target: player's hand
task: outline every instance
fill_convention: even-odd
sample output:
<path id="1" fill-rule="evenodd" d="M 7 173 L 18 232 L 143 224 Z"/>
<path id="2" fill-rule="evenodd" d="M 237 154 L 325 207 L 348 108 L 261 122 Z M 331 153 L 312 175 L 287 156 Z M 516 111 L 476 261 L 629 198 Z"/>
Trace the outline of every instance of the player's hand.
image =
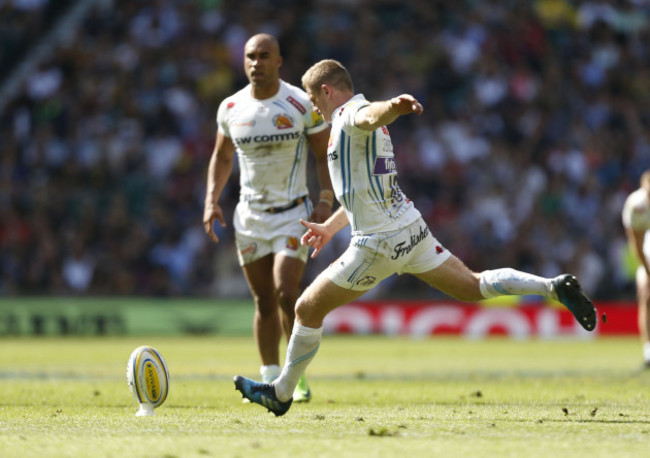
<path id="1" fill-rule="evenodd" d="M 314 208 L 310 216 L 309 221 L 317 223 L 323 223 L 331 216 L 332 212 L 331 206 L 324 202 L 319 202 Z"/>
<path id="2" fill-rule="evenodd" d="M 313 250 L 311 257 L 313 259 L 334 235 L 329 232 L 324 224 L 309 222 L 302 219 L 301 218 L 300 223 L 309 230 L 301 237 L 301 245 L 311 247 Z"/>
<path id="3" fill-rule="evenodd" d="M 215 243 L 219 243 L 219 239 L 214 230 L 214 224 L 217 219 L 222 227 L 226 226 L 221 207 L 218 204 L 210 202 L 206 202 L 204 210 L 204 214 L 203 219 L 204 229 L 206 233 Z"/>
<path id="4" fill-rule="evenodd" d="M 390 100 L 391 108 L 401 115 L 412 113 L 415 113 L 419 115 L 423 113 L 423 107 L 416 98 L 409 94 L 402 94 L 402 95 L 395 97 Z"/>

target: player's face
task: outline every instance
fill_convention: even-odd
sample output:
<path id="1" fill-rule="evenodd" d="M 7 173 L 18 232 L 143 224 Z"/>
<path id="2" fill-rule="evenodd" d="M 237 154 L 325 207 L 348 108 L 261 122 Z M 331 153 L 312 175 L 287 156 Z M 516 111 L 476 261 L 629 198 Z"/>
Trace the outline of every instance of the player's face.
<path id="1" fill-rule="evenodd" d="M 331 109 L 328 109 L 328 99 L 325 93 L 322 89 L 317 93 L 313 92 L 310 88 L 306 88 L 306 92 L 310 100 L 316 109 L 323 117 L 326 122 L 331 122 Z"/>
<path id="2" fill-rule="evenodd" d="M 244 65 L 246 74 L 249 80 L 252 85 L 262 87 L 274 84 L 279 79 L 279 68 L 282 62 L 278 48 L 269 40 L 259 39 L 253 38 L 246 44 L 244 54 L 245 54 Z"/>

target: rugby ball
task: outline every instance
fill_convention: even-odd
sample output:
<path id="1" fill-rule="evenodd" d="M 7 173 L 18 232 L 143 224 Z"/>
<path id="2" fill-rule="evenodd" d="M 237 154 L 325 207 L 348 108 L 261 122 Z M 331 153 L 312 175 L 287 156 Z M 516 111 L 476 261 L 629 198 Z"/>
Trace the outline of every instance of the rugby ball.
<path id="1" fill-rule="evenodd" d="M 127 366 L 127 381 L 132 394 L 135 399 L 140 405 L 140 409 L 136 415 L 140 416 L 153 415 L 153 409 L 163 404 L 167 396 L 169 387 L 169 374 L 167 365 L 161 354 L 155 349 L 147 345 L 136 348 L 131 354 Z"/>

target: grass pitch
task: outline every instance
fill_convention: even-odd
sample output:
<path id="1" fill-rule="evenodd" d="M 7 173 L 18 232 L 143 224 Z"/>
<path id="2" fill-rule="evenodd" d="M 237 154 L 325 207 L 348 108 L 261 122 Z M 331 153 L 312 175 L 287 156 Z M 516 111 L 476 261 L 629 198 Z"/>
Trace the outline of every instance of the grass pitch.
<path id="1" fill-rule="evenodd" d="M 650 372 L 640 370 L 640 345 L 637 339 L 600 339 L 593 341 L 517 341 L 502 339 L 475 341 L 447 338 L 415 340 L 401 338 L 324 336 L 321 348 L 308 373 L 314 397 L 311 403 L 294 405 L 284 417 L 276 418 L 257 405 L 243 404 L 231 381 L 235 373 L 257 378 L 257 353 L 251 337 L 211 338 L 2 339 L 0 345 L 0 453 L 2 457 L 314 457 L 477 456 L 484 457 L 647 456 L 650 439 Z M 125 370 L 130 351 L 142 344 L 153 345 L 165 356 L 171 373 L 170 394 L 154 417 L 134 417 L 137 407 L 126 385 Z"/>

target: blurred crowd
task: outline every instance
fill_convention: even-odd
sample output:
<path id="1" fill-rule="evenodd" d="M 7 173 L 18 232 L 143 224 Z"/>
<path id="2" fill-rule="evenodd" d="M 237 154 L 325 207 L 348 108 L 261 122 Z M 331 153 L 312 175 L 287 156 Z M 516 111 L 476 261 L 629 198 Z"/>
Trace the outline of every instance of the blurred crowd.
<path id="1" fill-rule="evenodd" d="M 31 47 L 37 44 L 46 32 L 57 19 L 69 6 L 73 0 L 0 0 L 0 82 L 7 77 L 8 73 L 19 63 Z"/>
<path id="2" fill-rule="evenodd" d="M 221 200 L 230 225 L 218 229 L 222 242 L 214 245 L 203 232 L 202 217 L 206 170 L 216 134 L 215 114 L 220 100 L 247 84 L 243 68 L 243 44 L 253 33 L 270 32 L 279 38 L 284 61 L 281 78 L 298 86 L 304 70 L 321 58 L 336 58 L 349 67 L 357 90 L 373 101 L 408 92 L 418 97 L 425 107 L 423 116 L 404 117 L 391 126 L 402 188 L 417 205 L 437 238 L 475 270 L 509 266 L 550 277 L 566 271 L 577 274 L 587 292 L 599 300 L 634 297 L 633 272 L 620 220 L 621 204 L 650 164 L 650 7 L 646 1 L 492 0 L 310 0 L 100 0 L 77 29 L 68 31 L 62 45 L 30 75 L 0 115 L 0 296 L 32 294 L 249 296 L 236 256 L 230 219 L 238 197 L 238 174 L 233 174 Z M 1 63 L 9 55 L 8 38 L 21 41 L 6 13 L 20 16 L 24 22 L 43 23 L 43 12 L 59 0 L 0 0 Z M 374 293 L 385 297 L 441 297 L 406 276 L 387 279 Z M 346 248 L 348 234 L 342 233 L 324 253 L 308 263 L 307 282 Z M 22 44 L 27 51 L 38 34 L 31 33 Z"/>

